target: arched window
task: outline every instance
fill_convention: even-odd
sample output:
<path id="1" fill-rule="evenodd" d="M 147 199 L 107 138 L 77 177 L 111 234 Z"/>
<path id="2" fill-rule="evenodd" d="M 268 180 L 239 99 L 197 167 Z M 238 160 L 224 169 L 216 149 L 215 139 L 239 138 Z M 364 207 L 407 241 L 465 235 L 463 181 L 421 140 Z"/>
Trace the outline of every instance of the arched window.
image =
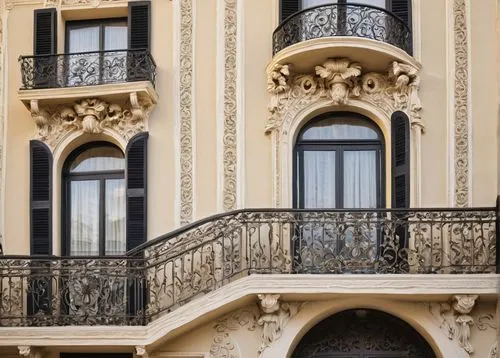
<path id="1" fill-rule="evenodd" d="M 383 193 L 384 185 L 384 150 L 382 134 L 376 125 L 367 118 L 354 113 L 334 112 L 322 115 L 312 120 L 300 131 L 295 145 L 294 162 L 294 206 L 300 208 L 373 208 L 385 206 Z"/>
<path id="2" fill-rule="evenodd" d="M 126 234 L 126 201 L 125 164 L 124 153 L 117 147 L 107 142 L 98 142 L 83 146 L 75 150 L 67 159 L 63 169 L 63 197 L 64 201 L 63 240 L 63 254 L 73 256 L 92 256 L 117 255 L 125 253 L 127 249 Z"/>

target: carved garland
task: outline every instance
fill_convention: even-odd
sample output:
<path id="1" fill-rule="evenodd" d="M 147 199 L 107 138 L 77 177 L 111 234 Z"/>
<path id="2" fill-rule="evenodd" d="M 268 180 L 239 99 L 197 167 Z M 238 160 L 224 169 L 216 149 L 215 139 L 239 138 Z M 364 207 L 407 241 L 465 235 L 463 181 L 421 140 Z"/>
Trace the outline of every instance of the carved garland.
<path id="1" fill-rule="evenodd" d="M 236 93 L 237 82 L 236 59 L 237 33 L 237 0 L 225 0 L 224 17 L 224 57 L 225 61 L 224 74 L 224 115 L 223 138 L 223 209 L 226 211 L 236 209 L 237 195 L 236 190 L 237 176 L 236 172 L 237 164 L 237 128 L 237 116 Z"/>
<path id="2" fill-rule="evenodd" d="M 470 179 L 469 160 L 470 130 L 468 101 L 469 99 L 468 39 L 466 15 L 467 12 L 465 0 L 454 0 L 454 35 L 455 57 L 455 88 L 454 92 L 455 104 L 455 122 L 454 126 L 455 150 L 455 205 L 458 207 L 465 207 L 469 206 L 470 189 L 469 186 Z"/>
<path id="3" fill-rule="evenodd" d="M 79 100 L 70 105 L 63 105 L 52 108 L 46 107 L 40 109 L 38 100 L 31 100 L 31 115 L 37 127 L 36 138 L 45 142 L 54 150 L 70 133 L 76 132 L 96 134 L 109 130 L 119 136 L 126 142 L 136 134 L 144 131 L 147 117 L 152 105 L 149 100 L 139 98 L 136 92 L 132 92 L 128 100 L 123 103 L 109 103 L 98 98 L 89 98 Z"/>
<path id="4" fill-rule="evenodd" d="M 180 224 L 186 224 L 192 221 L 193 217 L 193 179 L 192 175 L 193 167 L 193 129 L 192 124 L 193 86 L 193 64 L 192 60 L 193 50 L 193 15 L 192 0 L 180 0 L 180 56 L 179 60 L 180 76 L 179 84 L 180 122 L 180 179 L 181 185 L 180 192 Z"/>
<path id="5" fill-rule="evenodd" d="M 423 128 L 421 117 L 421 105 L 418 93 L 420 83 L 419 70 L 413 66 L 393 61 L 385 73 L 379 73 L 373 72 L 363 73 L 362 67 L 346 58 L 332 58 L 315 67 L 314 73 L 301 74 L 292 72 L 291 66 L 286 64 L 276 64 L 268 73 L 268 92 L 272 95 L 269 106 L 270 116 L 265 131 L 273 134 L 273 138 L 275 169 L 275 197 L 276 205 L 280 207 L 281 180 L 280 176 L 281 158 L 279 151 L 282 142 L 285 141 L 292 123 L 300 111 L 319 101 L 326 101 L 335 106 L 343 106 L 353 99 L 364 101 L 383 112 L 387 118 L 391 118 L 392 113 L 399 110 L 407 113 L 411 121 L 412 127 Z"/>

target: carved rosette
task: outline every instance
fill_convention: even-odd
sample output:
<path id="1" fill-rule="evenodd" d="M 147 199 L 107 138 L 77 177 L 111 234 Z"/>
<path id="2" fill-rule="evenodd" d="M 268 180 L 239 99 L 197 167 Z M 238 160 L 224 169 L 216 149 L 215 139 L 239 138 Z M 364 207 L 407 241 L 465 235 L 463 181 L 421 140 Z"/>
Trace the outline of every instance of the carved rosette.
<path id="1" fill-rule="evenodd" d="M 136 134 L 144 131 L 149 112 L 152 107 L 151 101 L 139 98 L 136 92 L 132 92 L 127 101 L 110 103 L 98 98 L 89 98 L 78 100 L 69 105 L 61 105 L 53 108 L 45 107 L 40 108 L 38 100 L 31 100 L 31 114 L 37 128 L 36 138 L 47 143 L 51 148 L 55 148 L 69 135 L 75 132 L 94 134 L 98 134 L 108 130 L 120 137 L 126 142 Z"/>
<path id="2" fill-rule="evenodd" d="M 417 123 L 421 124 L 421 106 L 418 94 L 420 81 L 418 69 L 410 65 L 396 62 L 392 63 L 385 73 L 368 72 L 363 74 L 361 66 L 345 58 L 332 58 L 315 67 L 315 73 L 303 74 L 291 72 L 291 65 L 276 65 L 268 74 L 268 91 L 271 95 L 271 100 L 268 108 L 271 113 L 265 131 L 269 133 L 286 126 L 302 109 L 319 100 L 326 99 L 333 105 L 348 104 L 350 99 L 360 100 L 369 103 L 383 111 L 389 119 L 393 112 L 400 110 L 408 114 L 413 124 Z"/>

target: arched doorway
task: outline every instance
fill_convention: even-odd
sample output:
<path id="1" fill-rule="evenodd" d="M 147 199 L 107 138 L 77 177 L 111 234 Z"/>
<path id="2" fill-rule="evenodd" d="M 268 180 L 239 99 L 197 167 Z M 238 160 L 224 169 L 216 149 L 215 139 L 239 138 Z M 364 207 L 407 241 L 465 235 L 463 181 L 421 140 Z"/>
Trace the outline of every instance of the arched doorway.
<path id="1" fill-rule="evenodd" d="M 405 322 L 391 315 L 380 311 L 365 309 L 354 309 L 341 312 L 325 319 L 310 330 L 302 339 L 293 353 L 291 358 L 437 358 L 429 345 L 418 332 Z"/>

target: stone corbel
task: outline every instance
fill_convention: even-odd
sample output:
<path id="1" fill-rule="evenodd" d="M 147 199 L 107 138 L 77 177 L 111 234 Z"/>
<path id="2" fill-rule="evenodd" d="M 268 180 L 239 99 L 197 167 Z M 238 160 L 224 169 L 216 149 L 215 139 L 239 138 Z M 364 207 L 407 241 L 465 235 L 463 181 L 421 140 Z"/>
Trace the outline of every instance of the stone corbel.
<path id="1" fill-rule="evenodd" d="M 147 351 L 145 346 L 135 346 L 135 355 L 136 357 L 149 358 L 149 354 Z"/>
<path id="2" fill-rule="evenodd" d="M 259 294 L 258 296 L 261 313 L 259 318 L 257 324 L 262 327 L 261 344 L 258 350 L 259 355 L 261 356 L 265 349 L 269 347 L 274 342 L 280 338 L 286 325 L 298 312 L 303 305 L 300 303 L 283 303 L 279 301 L 280 295 L 278 294 Z"/>
<path id="3" fill-rule="evenodd" d="M 359 96 L 359 89 L 357 83 L 361 74 L 361 67 L 358 63 L 354 63 L 346 58 L 332 58 L 324 62 L 322 66 L 316 66 L 315 69 L 317 75 L 325 81 L 325 87 L 332 102 L 335 105 L 345 104 L 352 92 L 353 96 Z"/>
<path id="4" fill-rule="evenodd" d="M 479 295 L 455 295 L 453 298 L 454 301 L 452 305 L 456 315 L 456 322 L 457 326 L 456 337 L 459 343 L 464 350 L 470 354 L 475 351 L 470 343 L 470 326 L 474 325 L 474 320 L 470 314 L 474 307 L 477 299 Z"/>
<path id="5" fill-rule="evenodd" d="M 42 354 L 40 350 L 37 348 L 30 346 L 18 346 L 19 355 L 23 357 L 34 358 L 42 358 Z"/>
<path id="6" fill-rule="evenodd" d="M 39 100 L 30 100 L 30 109 L 31 115 L 37 127 L 38 133 L 39 138 L 42 140 L 46 139 L 49 133 L 49 113 L 45 110 L 41 110 L 39 106 Z"/>

